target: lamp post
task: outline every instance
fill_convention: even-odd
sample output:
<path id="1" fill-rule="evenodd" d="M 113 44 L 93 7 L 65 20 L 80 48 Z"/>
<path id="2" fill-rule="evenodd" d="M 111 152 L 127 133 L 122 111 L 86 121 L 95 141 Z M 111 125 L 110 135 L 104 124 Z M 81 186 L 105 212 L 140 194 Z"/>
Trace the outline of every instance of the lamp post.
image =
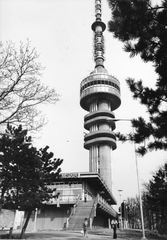
<path id="1" fill-rule="evenodd" d="M 136 170 L 137 178 L 138 190 L 139 198 L 140 206 L 141 222 L 142 226 L 142 230 L 143 238 L 142 236 L 141 240 L 146 240 L 147 238 L 146 239 L 145 234 L 144 222 L 143 211 L 142 202 L 141 195 L 140 182 L 139 178 L 139 174 L 138 163 L 136 151 L 136 145 L 134 141 L 133 140 L 134 146 L 135 156 Z M 130 121 L 131 123 L 131 119 L 119 119 L 111 118 L 107 118 L 108 123 L 109 122 L 124 121 Z M 134 135 L 134 129 L 132 126 L 133 133 Z"/>
<path id="2" fill-rule="evenodd" d="M 126 200 L 123 200 L 123 213 L 124 211 L 123 223 L 124 229 L 128 228 L 126 226 Z"/>
<path id="3" fill-rule="evenodd" d="M 122 222 L 122 213 L 121 200 L 121 192 L 124 190 L 118 190 L 120 198 L 120 219 L 121 227 L 121 231 L 123 229 Z"/>

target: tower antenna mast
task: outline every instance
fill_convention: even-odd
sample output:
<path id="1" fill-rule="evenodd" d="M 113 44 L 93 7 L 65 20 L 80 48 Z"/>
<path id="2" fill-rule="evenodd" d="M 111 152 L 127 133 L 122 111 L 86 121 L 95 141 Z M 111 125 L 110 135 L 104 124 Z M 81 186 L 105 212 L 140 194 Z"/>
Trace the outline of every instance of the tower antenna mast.
<path id="1" fill-rule="evenodd" d="M 92 29 L 94 32 L 94 55 L 95 67 L 99 67 L 100 66 L 104 67 L 103 64 L 105 59 L 104 54 L 105 53 L 104 40 L 103 32 L 105 31 L 106 27 L 105 23 L 101 20 L 102 13 L 101 6 L 101 0 L 95 0 L 95 21 L 92 25 Z"/>

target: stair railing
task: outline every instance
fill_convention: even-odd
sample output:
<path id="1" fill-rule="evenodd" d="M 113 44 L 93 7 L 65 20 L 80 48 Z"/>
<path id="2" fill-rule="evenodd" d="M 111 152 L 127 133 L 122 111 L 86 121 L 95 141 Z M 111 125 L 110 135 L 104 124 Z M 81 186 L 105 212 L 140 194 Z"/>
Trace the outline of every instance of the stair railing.
<path id="1" fill-rule="evenodd" d="M 81 197 L 80 193 L 77 198 L 77 199 L 76 203 L 75 203 L 70 215 L 67 219 L 66 227 L 68 230 L 69 224 L 69 222 L 71 218 L 73 215 L 74 213 L 75 215 L 76 208 L 80 200 L 80 195 Z"/>
<path id="2" fill-rule="evenodd" d="M 92 229 L 92 225 L 94 217 L 95 217 L 95 213 L 98 201 L 98 195 L 97 195 L 94 200 L 93 203 L 89 218 L 89 221 L 90 229 Z"/>

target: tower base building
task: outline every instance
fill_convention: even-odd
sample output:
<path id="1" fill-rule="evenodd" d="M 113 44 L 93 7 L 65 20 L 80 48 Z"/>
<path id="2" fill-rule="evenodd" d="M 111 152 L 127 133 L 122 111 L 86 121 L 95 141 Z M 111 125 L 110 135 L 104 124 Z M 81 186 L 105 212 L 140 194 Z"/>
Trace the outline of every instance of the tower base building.
<path id="1" fill-rule="evenodd" d="M 60 179 L 48 186 L 52 188 L 56 188 L 56 192 L 59 193 L 59 197 L 45 204 L 42 209 L 37 209 L 32 215 L 28 225 L 27 230 L 59 230 L 66 230 L 81 231 L 84 219 L 88 217 L 88 229 L 93 229 L 98 227 L 105 228 L 109 228 L 111 227 L 110 223 L 112 219 L 117 218 L 117 212 L 113 209 L 112 205 L 116 205 L 116 201 L 110 190 L 100 175 L 101 174 L 90 172 L 83 173 L 81 172 L 74 172 L 72 173 L 63 173 Z"/>

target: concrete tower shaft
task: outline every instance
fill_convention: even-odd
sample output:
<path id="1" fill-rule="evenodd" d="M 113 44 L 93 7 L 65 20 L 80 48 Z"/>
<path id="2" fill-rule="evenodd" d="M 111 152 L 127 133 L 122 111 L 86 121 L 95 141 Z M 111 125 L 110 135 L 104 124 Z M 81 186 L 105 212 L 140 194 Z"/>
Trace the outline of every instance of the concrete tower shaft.
<path id="1" fill-rule="evenodd" d="M 115 118 L 113 111 L 119 107 L 121 103 L 120 96 L 120 84 L 118 80 L 113 76 L 108 74 L 107 70 L 104 67 L 104 40 L 103 33 L 106 27 L 106 26 L 101 20 L 101 0 L 95 0 L 95 13 L 96 21 L 92 25 L 92 29 L 94 32 L 94 54 L 95 68 L 93 72 L 91 72 L 89 76 L 82 80 L 80 87 L 80 104 L 83 109 L 89 112 L 84 119 L 84 126 L 87 131 L 88 129 L 88 134 L 85 135 L 84 140 L 84 148 L 89 150 L 89 172 L 98 172 L 111 190 L 112 189 L 111 168 L 111 150 L 116 150 L 116 140 L 115 135 L 113 131 L 115 128 L 115 122 L 107 122 L 108 118 Z"/>

